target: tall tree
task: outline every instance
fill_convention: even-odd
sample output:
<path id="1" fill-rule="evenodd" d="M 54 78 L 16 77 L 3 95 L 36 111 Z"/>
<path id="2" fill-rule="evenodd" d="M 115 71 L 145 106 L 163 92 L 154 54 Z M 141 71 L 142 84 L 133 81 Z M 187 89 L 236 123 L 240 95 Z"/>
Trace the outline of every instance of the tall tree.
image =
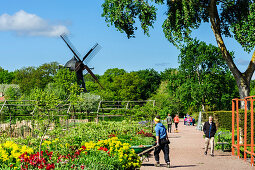
<path id="1" fill-rule="evenodd" d="M 158 89 L 161 82 L 161 78 L 159 73 L 153 69 L 148 69 L 144 70 L 140 70 L 136 72 L 140 78 L 144 80 L 145 83 L 140 85 L 140 89 L 141 97 L 144 101 L 145 100 L 151 97 L 154 92 Z"/>
<path id="2" fill-rule="evenodd" d="M 227 67 L 226 63 L 221 54 L 220 49 L 212 45 L 208 45 L 204 42 L 200 42 L 196 40 L 192 41 L 194 42 L 189 42 L 185 47 L 181 49 L 181 52 L 179 56 L 179 62 L 180 64 L 179 69 L 180 73 L 184 76 L 184 80 L 181 86 L 181 92 L 180 89 L 176 90 L 178 95 L 180 99 L 183 98 L 182 101 L 186 101 L 187 106 L 193 106 L 197 108 L 202 108 L 204 111 L 206 105 L 211 107 L 210 109 L 216 110 L 225 109 L 230 109 L 230 107 L 225 108 L 226 104 L 225 103 L 231 104 L 230 100 L 236 96 L 236 87 L 233 83 L 233 79 L 230 74 L 229 68 Z M 225 100 L 224 98 L 228 97 L 227 102 L 221 100 Z M 227 90 L 232 87 L 231 91 Z"/>
<path id="3" fill-rule="evenodd" d="M 4 70 L 4 69 L 0 67 L 0 84 L 10 84 L 14 77 L 14 76 L 13 72 L 8 72 L 8 70 Z"/>
<path id="4" fill-rule="evenodd" d="M 239 89 L 239 93 L 241 98 L 248 96 L 250 91 L 250 81 L 255 69 L 255 51 L 254 51 L 248 67 L 245 72 L 242 73 L 237 67 L 233 60 L 233 59 L 224 42 L 223 37 L 234 37 L 247 52 L 251 52 L 255 45 L 255 38 L 254 34 L 255 30 L 255 5 L 254 0 L 174 0 L 151 0 L 157 4 L 166 4 L 168 8 L 167 17 L 162 26 L 166 38 L 172 43 L 178 47 L 181 44 L 191 40 L 191 34 L 192 30 L 197 29 L 203 23 L 210 22 L 212 30 L 215 36 L 215 39 L 221 51 L 223 57 L 234 76 Z M 108 23 L 115 26 L 118 30 L 127 34 L 128 38 L 133 37 L 136 29 L 135 22 L 139 20 L 141 23 L 141 27 L 144 31 L 144 33 L 148 35 L 149 31 L 149 27 L 153 26 L 156 19 L 156 8 L 154 3 L 142 0 L 106 0 L 102 5 L 103 9 L 103 13 L 102 15 Z"/>

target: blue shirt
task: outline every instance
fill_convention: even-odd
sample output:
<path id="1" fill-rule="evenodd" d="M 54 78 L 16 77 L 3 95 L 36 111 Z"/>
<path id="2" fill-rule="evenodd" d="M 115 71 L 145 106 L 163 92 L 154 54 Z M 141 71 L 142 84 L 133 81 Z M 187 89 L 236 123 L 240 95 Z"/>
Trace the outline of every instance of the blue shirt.
<path id="1" fill-rule="evenodd" d="M 161 123 L 157 123 L 155 127 L 156 136 L 159 136 L 160 139 L 166 138 L 166 130 L 165 126 Z"/>
<path id="2" fill-rule="evenodd" d="M 210 135 L 212 126 L 212 122 L 210 125 L 209 132 L 209 139 L 211 136 Z"/>

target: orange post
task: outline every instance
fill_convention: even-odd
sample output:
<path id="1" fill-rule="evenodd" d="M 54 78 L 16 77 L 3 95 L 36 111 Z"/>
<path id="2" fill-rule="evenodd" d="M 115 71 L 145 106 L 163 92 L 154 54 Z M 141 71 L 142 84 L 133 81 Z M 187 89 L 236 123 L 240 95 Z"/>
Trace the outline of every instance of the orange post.
<path id="1" fill-rule="evenodd" d="M 237 130 L 237 154 L 239 159 L 240 157 L 240 145 L 239 147 L 240 141 L 239 126 L 239 112 L 238 108 L 239 110 L 238 101 L 237 99 L 236 106 L 236 116 Z"/>
<path id="2" fill-rule="evenodd" d="M 251 98 L 251 153 L 255 153 L 254 152 L 254 120 L 253 105 L 253 100 L 255 99 Z M 254 166 L 254 156 L 251 154 L 251 165 Z"/>
<path id="3" fill-rule="evenodd" d="M 247 153 L 245 152 L 247 149 L 247 98 L 245 101 L 245 109 L 244 124 L 244 159 L 246 162 L 247 157 Z"/>
<path id="4" fill-rule="evenodd" d="M 232 101 L 232 155 L 234 155 L 234 146 L 233 146 L 235 143 L 234 142 L 235 140 L 234 139 L 235 125 L 235 100 L 233 99 Z"/>

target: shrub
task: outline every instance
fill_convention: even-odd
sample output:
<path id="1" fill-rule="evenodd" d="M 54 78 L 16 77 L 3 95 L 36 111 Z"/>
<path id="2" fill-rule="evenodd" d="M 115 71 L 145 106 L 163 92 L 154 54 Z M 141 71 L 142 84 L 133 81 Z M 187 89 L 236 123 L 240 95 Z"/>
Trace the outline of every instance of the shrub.
<path id="1" fill-rule="evenodd" d="M 222 128 L 224 128 L 228 130 L 232 130 L 232 111 L 214 111 L 212 112 L 202 112 L 202 122 L 204 122 L 208 121 L 209 117 L 209 116 L 213 116 L 214 120 L 214 121 L 216 124 L 217 129 Z"/>

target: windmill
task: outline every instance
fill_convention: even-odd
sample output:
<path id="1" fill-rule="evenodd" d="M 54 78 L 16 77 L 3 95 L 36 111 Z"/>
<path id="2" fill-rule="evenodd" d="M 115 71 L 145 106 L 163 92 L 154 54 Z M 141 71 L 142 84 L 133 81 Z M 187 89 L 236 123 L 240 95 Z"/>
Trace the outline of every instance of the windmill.
<path id="1" fill-rule="evenodd" d="M 80 87 L 84 89 L 84 92 L 87 92 L 83 76 L 84 74 L 89 73 L 102 88 L 103 88 L 101 84 L 99 82 L 97 78 L 88 66 L 89 61 L 92 59 L 101 48 L 101 46 L 97 43 L 91 48 L 81 60 L 80 54 L 72 44 L 68 38 L 66 34 L 65 34 L 60 35 L 60 36 L 72 52 L 74 54 L 73 58 L 66 63 L 64 67 L 68 68 L 72 71 L 75 71 L 77 77 L 78 83 L 80 86 Z M 86 73 L 83 73 L 83 70 L 86 70 Z"/>

